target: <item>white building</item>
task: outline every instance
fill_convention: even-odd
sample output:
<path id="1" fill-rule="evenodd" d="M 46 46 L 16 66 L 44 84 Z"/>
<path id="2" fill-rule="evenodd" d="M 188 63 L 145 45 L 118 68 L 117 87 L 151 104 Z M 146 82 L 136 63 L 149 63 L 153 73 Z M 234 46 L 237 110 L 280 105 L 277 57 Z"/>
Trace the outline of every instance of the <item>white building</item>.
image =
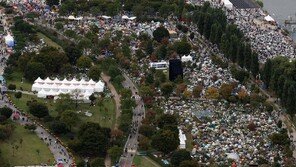
<path id="1" fill-rule="evenodd" d="M 150 62 L 149 66 L 150 68 L 154 68 L 158 70 L 164 70 L 168 68 L 169 67 L 169 63 L 165 61 L 160 61 L 162 62 Z"/>
<path id="2" fill-rule="evenodd" d="M 66 79 L 62 80 L 60 80 L 56 78 L 53 80 L 47 78 L 43 81 L 40 77 L 35 80 L 31 90 L 34 91 L 38 92 L 37 97 L 41 98 L 45 98 L 49 96 L 57 96 L 60 94 L 68 94 L 78 96 L 78 99 L 85 100 L 89 100 L 89 96 L 95 92 L 103 92 L 105 84 L 101 81 L 95 83 L 92 79 L 88 81 L 82 79 L 79 81 L 74 78 L 74 79 L 70 80 L 70 81 Z"/>
<path id="3" fill-rule="evenodd" d="M 233 4 L 229 1 L 231 0 L 222 0 L 222 2 L 226 8 L 230 10 L 233 9 Z"/>
<path id="4" fill-rule="evenodd" d="M 187 55 L 185 55 L 181 57 L 181 61 L 184 62 L 192 62 L 193 60 L 192 56 L 190 55 L 185 56 Z"/>
<path id="5" fill-rule="evenodd" d="M 179 138 L 180 142 L 179 149 L 186 149 L 186 139 L 187 141 L 186 135 L 181 131 L 183 130 L 179 129 Z"/>

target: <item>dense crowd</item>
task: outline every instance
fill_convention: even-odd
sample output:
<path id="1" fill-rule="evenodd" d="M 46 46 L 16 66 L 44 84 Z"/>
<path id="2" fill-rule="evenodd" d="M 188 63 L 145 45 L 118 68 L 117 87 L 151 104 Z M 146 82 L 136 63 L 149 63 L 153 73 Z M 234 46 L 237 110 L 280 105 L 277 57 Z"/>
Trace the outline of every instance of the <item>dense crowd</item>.
<path id="1" fill-rule="evenodd" d="M 194 147 L 191 153 L 196 158 L 202 163 L 209 164 L 209 159 L 215 159 L 215 162 L 222 164 L 228 163 L 228 158 L 233 159 L 243 165 L 254 164 L 258 164 L 258 159 L 263 158 L 272 163 L 276 157 L 282 158 L 284 154 L 282 149 L 272 145 L 268 137 L 272 134 L 277 132 L 281 129 L 276 126 L 279 116 L 279 112 L 273 111 L 272 113 L 262 112 L 264 109 L 263 105 L 254 110 L 247 105 L 230 105 L 226 102 L 200 101 L 176 101 L 170 100 L 166 102 L 161 102 L 160 106 L 164 109 L 166 113 L 177 114 L 181 117 L 180 122 L 185 132 L 187 127 L 192 126 L 191 134 L 193 139 Z M 229 157 L 228 154 L 235 154 L 236 156 Z M 280 164 L 284 163 L 280 160 Z"/>
<path id="2" fill-rule="evenodd" d="M 275 26 L 270 25 L 270 23 L 266 23 L 264 19 L 266 15 L 260 8 L 258 9 L 235 9 L 227 12 L 228 14 L 228 18 L 233 18 L 234 23 L 239 27 L 241 31 L 243 31 L 246 37 L 249 38 L 251 46 L 255 50 L 259 53 L 259 62 L 265 62 L 265 60 L 269 58 L 273 58 L 277 56 L 283 56 L 291 58 L 295 58 L 295 47 L 293 46 L 293 42 L 291 38 L 283 34 L 283 30 Z"/>

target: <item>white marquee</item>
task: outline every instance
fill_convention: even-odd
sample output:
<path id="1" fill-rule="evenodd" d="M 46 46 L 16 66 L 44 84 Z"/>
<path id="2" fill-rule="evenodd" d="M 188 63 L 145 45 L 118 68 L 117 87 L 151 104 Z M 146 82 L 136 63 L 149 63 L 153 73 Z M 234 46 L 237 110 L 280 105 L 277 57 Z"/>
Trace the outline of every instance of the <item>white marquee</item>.
<path id="1" fill-rule="evenodd" d="M 104 90 L 105 83 L 101 82 L 103 81 L 96 82 L 91 79 L 88 81 L 82 79 L 79 81 L 74 78 L 74 79 L 70 80 L 64 79 L 65 80 L 60 80 L 56 78 L 52 80 L 48 77 L 44 80 L 39 77 L 34 81 L 34 83 L 31 90 L 34 91 L 38 92 L 37 95 L 40 98 L 45 98 L 48 96 L 56 96 L 60 94 L 69 94 L 73 95 L 77 92 L 79 94 L 79 98 L 82 100 L 88 100 L 90 95 L 94 93 L 95 92 L 103 92 Z"/>

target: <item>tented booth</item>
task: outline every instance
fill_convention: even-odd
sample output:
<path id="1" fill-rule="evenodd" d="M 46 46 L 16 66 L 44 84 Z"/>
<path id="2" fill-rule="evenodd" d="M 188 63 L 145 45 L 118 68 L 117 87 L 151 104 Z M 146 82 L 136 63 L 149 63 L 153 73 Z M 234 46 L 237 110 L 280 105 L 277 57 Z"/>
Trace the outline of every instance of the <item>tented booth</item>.
<path id="1" fill-rule="evenodd" d="M 232 8 L 233 10 L 233 4 L 228 0 L 223 0 L 223 3 L 226 8 L 231 10 Z"/>
<path id="2" fill-rule="evenodd" d="M 103 92 L 104 90 L 105 85 L 103 81 L 96 82 L 91 79 L 88 81 L 81 79 L 80 81 L 75 79 L 75 78 L 69 81 L 68 79 L 60 80 L 56 78 L 52 81 L 49 77 L 43 80 L 40 77 L 35 80 L 31 90 L 37 92 L 37 97 L 41 98 L 45 98 L 49 96 L 57 96 L 60 94 L 69 94 L 73 95 L 78 93 L 79 99 L 84 100 L 89 100 L 89 96 L 95 92 Z"/>
<path id="3" fill-rule="evenodd" d="M 5 42 L 8 47 L 13 47 L 14 45 L 14 39 L 9 33 L 6 37 L 5 35 Z"/>
<path id="4" fill-rule="evenodd" d="M 181 57 L 181 61 L 184 62 L 192 62 L 193 60 L 193 58 L 189 55 L 187 56 L 185 55 Z"/>

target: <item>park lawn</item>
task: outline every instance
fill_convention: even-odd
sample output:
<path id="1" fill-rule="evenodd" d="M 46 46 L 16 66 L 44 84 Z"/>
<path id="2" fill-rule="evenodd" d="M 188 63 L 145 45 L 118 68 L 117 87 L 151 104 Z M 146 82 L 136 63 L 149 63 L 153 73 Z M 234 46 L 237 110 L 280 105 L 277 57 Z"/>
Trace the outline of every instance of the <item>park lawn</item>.
<path id="1" fill-rule="evenodd" d="M 21 98 L 19 99 L 15 98 L 14 94 L 16 93 L 12 92 L 8 92 L 8 94 L 10 97 L 10 98 L 17 108 L 20 109 L 25 112 L 28 113 L 28 110 L 27 101 L 37 100 L 38 102 L 42 102 L 46 104 L 49 110 L 49 114 L 54 117 L 58 115 L 58 114 L 55 110 L 55 106 L 53 100 L 45 99 L 38 98 L 36 95 L 31 95 L 25 94 L 23 93 Z"/>
<path id="2" fill-rule="evenodd" d="M 22 126 L 18 124 L 15 124 L 15 129 L 12 135 L 8 141 L 0 143 L 0 149 L 2 153 L 3 158 L 9 162 L 11 166 L 20 165 L 37 165 L 43 163 L 48 163 L 48 159 L 50 162 L 54 162 L 54 158 L 52 154 L 46 144 L 33 132 L 31 132 L 27 130 Z M 12 145 L 18 145 L 19 147 L 17 151 L 15 150 L 13 156 L 13 152 Z M 20 144 L 20 138 L 24 141 Z M 38 156 L 37 150 L 39 150 L 39 154 Z"/>
<path id="3" fill-rule="evenodd" d="M 7 85 L 12 84 L 16 85 L 16 89 L 21 89 L 21 86 L 23 90 L 26 91 L 31 91 L 32 83 L 29 83 L 31 82 L 25 80 L 22 72 L 14 71 L 8 79 L 7 77 Z M 23 79 L 23 83 L 21 83 L 22 77 Z"/>
<path id="4" fill-rule="evenodd" d="M 113 128 L 116 122 L 116 108 L 115 101 L 111 98 L 105 98 L 103 101 L 102 105 L 100 105 L 96 104 L 95 106 L 91 106 L 88 104 L 80 104 L 79 107 L 80 111 L 82 111 L 80 114 L 82 115 L 81 120 L 82 118 L 83 122 L 93 122 L 98 123 L 103 127 Z M 93 114 L 91 117 L 85 116 L 83 112 L 88 111 Z"/>
<path id="5" fill-rule="evenodd" d="M 63 51 L 63 48 L 59 45 L 43 34 L 39 32 L 38 31 L 37 36 L 41 39 L 43 39 L 45 43 L 49 46 L 56 48 L 61 51 Z"/>
<path id="6" fill-rule="evenodd" d="M 149 158 L 150 157 L 144 156 L 139 156 L 137 155 L 134 157 L 133 164 L 137 166 L 135 167 L 160 167 L 160 165 L 159 165 L 154 161 Z"/>
<path id="7" fill-rule="evenodd" d="M 111 98 L 105 98 L 101 106 L 98 105 L 94 106 L 90 106 L 90 105 L 86 103 L 82 103 L 78 104 L 78 109 L 77 107 L 76 111 L 81 111 L 79 114 L 79 118 L 82 120 L 78 123 L 91 122 L 99 123 L 102 127 L 106 127 L 113 128 L 116 122 L 116 108 L 114 100 Z M 37 96 L 36 95 L 32 95 L 22 94 L 22 97 L 19 99 L 15 98 L 14 94 L 16 93 L 9 92 L 10 98 L 17 108 L 27 113 L 28 110 L 27 101 L 37 100 L 39 102 L 44 102 L 47 106 L 49 110 L 49 114 L 53 117 L 59 116 L 58 115 L 58 114 L 55 110 L 55 104 L 53 100 L 37 98 Z M 93 114 L 90 118 L 83 113 L 87 111 Z"/>

